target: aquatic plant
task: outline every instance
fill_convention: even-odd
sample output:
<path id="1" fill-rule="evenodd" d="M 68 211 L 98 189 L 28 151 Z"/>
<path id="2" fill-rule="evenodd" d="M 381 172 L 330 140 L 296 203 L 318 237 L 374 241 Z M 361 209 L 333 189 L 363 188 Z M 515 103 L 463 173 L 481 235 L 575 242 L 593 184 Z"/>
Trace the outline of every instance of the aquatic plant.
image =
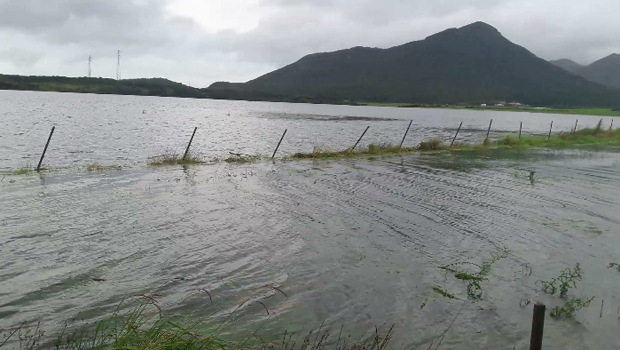
<path id="1" fill-rule="evenodd" d="M 176 152 L 172 150 L 166 150 L 164 154 L 157 156 L 149 158 L 148 163 L 149 166 L 181 165 L 199 164 L 203 164 L 204 160 L 203 156 L 195 152 L 190 150 L 184 160 L 183 156 Z"/>
<path id="2" fill-rule="evenodd" d="M 13 175 L 25 175 L 29 174 L 32 170 L 30 168 L 24 167 L 25 168 L 21 168 L 10 173 Z"/>
<path id="3" fill-rule="evenodd" d="M 559 307 L 554 307 L 550 312 L 550 316 L 554 318 L 573 318 L 578 311 L 584 308 L 589 307 L 590 303 L 596 298 L 594 297 L 587 299 L 583 299 L 579 298 L 566 302 L 563 306 Z"/>
<path id="4" fill-rule="evenodd" d="M 452 299 L 458 299 L 457 297 L 450 293 L 446 291 L 439 287 L 433 287 L 433 290 L 437 293 L 447 298 Z"/>
<path id="5" fill-rule="evenodd" d="M 502 247 L 496 252 L 492 253 L 490 260 L 484 262 L 480 265 L 470 262 L 458 262 L 439 267 L 444 271 L 453 273 L 455 278 L 467 282 L 467 295 L 470 300 L 481 300 L 483 291 L 482 289 L 481 282 L 489 280 L 486 276 L 488 276 L 491 270 L 492 265 L 508 256 L 509 251 L 506 247 Z M 478 268 L 478 271 L 474 273 L 462 269 L 463 266 L 472 266 Z"/>
<path id="6" fill-rule="evenodd" d="M 582 280 L 582 271 L 579 264 L 577 263 L 574 269 L 567 268 L 562 270 L 559 276 L 548 281 L 539 280 L 535 283 L 541 286 L 543 292 L 553 295 L 559 291 L 560 298 L 566 300 L 568 297 L 568 293 L 571 288 L 576 288 L 576 282 Z"/>

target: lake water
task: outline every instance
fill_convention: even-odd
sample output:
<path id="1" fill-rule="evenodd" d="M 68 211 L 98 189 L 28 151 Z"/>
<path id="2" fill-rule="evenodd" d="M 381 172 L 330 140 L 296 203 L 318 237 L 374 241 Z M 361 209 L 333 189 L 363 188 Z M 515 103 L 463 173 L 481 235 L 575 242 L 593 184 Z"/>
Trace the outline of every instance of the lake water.
<path id="1" fill-rule="evenodd" d="M 499 152 L 401 156 L 337 161 L 262 162 L 244 165 L 222 163 L 188 167 L 148 168 L 147 159 L 171 148 L 182 153 L 194 127 L 199 127 L 193 148 L 211 159 L 229 156 L 229 152 L 270 155 L 284 129 L 289 129 L 279 153 L 309 152 L 315 146 L 339 149 L 351 146 L 367 126 L 371 127 L 363 142 L 399 143 L 410 119 L 414 121 L 406 145 L 437 137 L 449 140 L 462 120 L 464 127 L 459 139 L 472 142 L 484 139 L 489 120 L 493 119 L 493 136 L 517 131 L 521 120 L 527 133 L 546 133 L 552 119 L 555 131 L 570 130 L 576 117 L 522 113 L 361 107 L 24 92 L 0 92 L 0 172 L 36 164 L 52 124 L 57 127 L 44 164 L 53 171 L 35 175 L 0 175 L 0 334 L 25 321 L 40 321 L 49 335 L 63 322 L 74 319 L 90 322 L 112 312 L 122 300 L 140 294 L 154 295 L 165 312 L 189 314 L 198 318 L 213 313 L 207 290 L 217 304 L 231 309 L 246 301 L 231 332 L 250 333 L 259 327 L 266 339 L 290 331 L 308 331 L 324 323 L 344 324 L 345 333 L 357 336 L 374 331 L 374 326 L 395 324 L 394 346 L 427 348 L 430 341 L 454 322 L 440 349 L 528 349 L 532 306 L 519 307 L 526 300 L 545 302 L 549 308 L 565 304 L 560 298 L 542 293 L 536 282 L 557 277 L 561 270 L 579 263 L 585 275 L 569 297 L 596 297 L 588 309 L 580 310 L 572 320 L 546 319 L 545 349 L 620 349 L 620 273 L 608 265 L 620 262 L 620 153 L 613 150 Z M 467 284 L 438 268 L 456 262 L 483 263 L 504 246 L 510 254 L 492 265 L 480 301 L 467 300 Z M 90 164 L 122 165 L 124 170 L 90 173 L 81 169 Z M 601 118 L 580 116 L 579 124 L 593 126 Z M 437 286 L 460 299 L 448 299 L 432 290 Z"/>

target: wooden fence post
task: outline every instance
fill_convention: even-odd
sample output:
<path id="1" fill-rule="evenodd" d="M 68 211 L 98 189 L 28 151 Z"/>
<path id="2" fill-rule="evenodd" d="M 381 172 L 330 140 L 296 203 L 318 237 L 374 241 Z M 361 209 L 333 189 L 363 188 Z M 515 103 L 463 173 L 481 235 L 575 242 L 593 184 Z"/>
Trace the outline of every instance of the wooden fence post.
<path id="1" fill-rule="evenodd" d="M 47 150 L 49 145 L 52 138 L 52 136 L 55 130 L 55 126 L 52 127 L 52 128 L 46 144 L 36 170 L 38 172 L 40 171 L 41 167 L 43 161 Z"/>
<path id="2" fill-rule="evenodd" d="M 532 326 L 530 344 L 530 350 L 542 350 L 542 345 L 543 337 L 546 306 L 542 303 L 538 303 L 534 305 L 534 308 Z"/>
<path id="3" fill-rule="evenodd" d="M 275 149 L 273 154 L 271 158 L 274 159 L 279 148 L 286 134 L 288 129 L 285 129 L 285 130 L 282 136 L 277 145 L 276 149 Z"/>

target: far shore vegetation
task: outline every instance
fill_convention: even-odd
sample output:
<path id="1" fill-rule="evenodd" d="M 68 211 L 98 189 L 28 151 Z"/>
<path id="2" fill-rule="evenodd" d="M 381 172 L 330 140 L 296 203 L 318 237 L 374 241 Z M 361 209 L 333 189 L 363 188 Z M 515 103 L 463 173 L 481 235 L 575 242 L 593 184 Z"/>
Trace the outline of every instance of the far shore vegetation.
<path id="1" fill-rule="evenodd" d="M 620 107 L 616 108 L 548 108 L 540 107 L 518 106 L 499 106 L 461 105 L 423 105 L 403 103 L 372 103 L 358 103 L 358 105 L 366 106 L 383 107 L 414 108 L 445 109 L 460 109 L 465 110 L 488 111 L 518 112 L 552 114 L 567 115 L 584 115 L 608 117 L 620 117 Z"/>

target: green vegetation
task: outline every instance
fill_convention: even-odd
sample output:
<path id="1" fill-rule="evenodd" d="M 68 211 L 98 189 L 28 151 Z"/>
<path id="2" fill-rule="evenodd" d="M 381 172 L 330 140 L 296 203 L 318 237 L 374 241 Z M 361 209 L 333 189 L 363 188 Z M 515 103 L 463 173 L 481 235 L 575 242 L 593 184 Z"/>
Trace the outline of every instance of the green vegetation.
<path id="1" fill-rule="evenodd" d="M 289 157 L 291 159 L 325 159 L 336 158 L 359 157 L 390 155 L 413 152 L 416 149 L 412 148 L 395 146 L 388 143 L 384 143 L 382 144 L 371 144 L 366 147 L 359 148 L 353 151 L 350 148 L 342 151 L 332 151 L 316 147 L 314 149 L 312 153 L 297 153 Z"/>
<path id="2" fill-rule="evenodd" d="M 573 133 L 567 133 L 555 134 L 550 137 L 546 136 L 524 136 L 520 139 L 514 136 L 507 136 L 496 141 L 485 139 L 481 145 L 467 144 L 455 144 L 453 148 L 446 145 L 439 138 L 421 142 L 416 148 L 408 147 L 401 148 L 388 143 L 380 144 L 372 144 L 365 148 L 361 148 L 353 152 L 349 149 L 338 151 L 333 151 L 315 147 L 312 153 L 298 153 L 286 158 L 291 159 L 330 159 L 404 154 L 413 152 L 444 151 L 452 152 L 467 151 L 483 152 L 488 150 L 501 149 L 557 148 L 569 148 L 585 146 L 620 146 L 620 130 L 605 131 L 599 128 L 593 129 L 583 129 Z M 529 180 L 535 182 L 535 173 L 530 173 Z"/>
<path id="3" fill-rule="evenodd" d="M 559 276 L 548 281 L 539 280 L 535 283 L 542 288 L 542 291 L 548 294 L 554 295 L 559 292 L 560 299 L 564 300 L 568 300 L 568 291 L 577 287 L 576 282 L 582 280 L 583 273 L 578 263 L 574 269 L 567 268 L 561 271 Z M 575 313 L 580 310 L 588 307 L 594 298 L 594 297 L 588 299 L 578 298 L 573 298 L 565 303 L 563 306 L 555 307 L 550 311 L 550 316 L 556 318 L 570 318 L 574 317 Z"/>
<path id="4" fill-rule="evenodd" d="M 226 327 L 232 325 L 235 321 L 231 315 L 222 322 L 208 319 L 196 321 L 185 316 L 164 316 L 164 312 L 153 297 L 143 295 L 145 302 L 124 312 L 120 311 L 122 303 L 111 316 L 96 323 L 94 327 L 71 329 L 66 325 L 55 338 L 53 348 L 58 350 L 228 350 L 321 350 L 332 348 L 336 350 L 385 350 L 391 348 L 390 343 L 393 333 L 393 326 L 384 332 L 377 327 L 373 334 L 356 343 L 340 332 L 332 334 L 331 327 L 324 329 L 322 325 L 317 332 L 310 331 L 302 340 L 298 334 L 285 332 L 276 342 L 268 342 L 258 335 L 258 330 L 233 340 L 225 339 L 222 334 Z M 23 324 L 5 336 L 0 341 L 0 349 L 14 341 L 20 350 L 34 350 L 42 347 L 41 341 L 45 337 L 39 325 L 33 327 Z"/>
<path id="5" fill-rule="evenodd" d="M 559 276 L 549 281 L 542 281 L 544 280 L 537 281 L 537 285 L 540 285 L 542 289 L 545 293 L 553 295 L 559 291 L 560 298 L 566 300 L 568 297 L 568 291 L 572 288 L 576 288 L 576 282 L 582 280 L 582 271 L 579 264 L 576 264 L 576 267 L 573 269 L 567 268 L 564 270 L 562 270 Z"/>
<path id="6" fill-rule="evenodd" d="M 241 164 L 254 163 L 259 161 L 264 158 L 263 157 L 259 155 L 232 155 L 234 156 L 224 159 L 223 161 L 227 163 L 237 164 Z"/>
<path id="7" fill-rule="evenodd" d="M 482 299 L 482 287 L 480 283 L 484 281 L 488 281 L 487 275 L 488 276 L 491 270 L 491 266 L 500 260 L 506 258 L 510 251 L 504 247 L 491 255 L 491 259 L 484 262 L 480 265 L 470 262 L 459 262 L 441 266 L 440 269 L 444 270 L 447 274 L 448 272 L 453 273 L 456 279 L 467 282 L 467 295 L 470 300 L 478 300 Z M 478 269 L 475 273 L 472 271 L 464 269 L 464 267 L 474 267 Z"/>
<path id="8" fill-rule="evenodd" d="M 548 114 L 575 115 L 585 115 L 611 117 L 620 117 L 620 108 L 577 108 L 569 109 L 547 108 L 516 107 L 500 107 L 460 106 L 449 106 L 443 108 L 454 109 L 463 109 L 483 111 L 492 111 L 515 112 L 541 113 Z M 434 109 L 439 107 L 430 107 Z"/>
<path id="9" fill-rule="evenodd" d="M 444 142 L 438 139 L 431 139 L 433 140 L 425 141 L 421 142 L 419 146 L 418 145 L 417 150 L 422 151 L 433 151 L 442 150 L 448 148 L 442 143 Z"/>
<path id="10" fill-rule="evenodd" d="M 433 287 L 433 290 L 437 293 L 447 298 L 452 299 L 458 299 L 457 297 L 452 294 L 451 294 L 444 290 L 439 287 Z"/>
<path id="11" fill-rule="evenodd" d="M 13 175 L 26 175 L 33 171 L 32 169 L 28 168 L 24 167 L 26 168 L 21 168 L 10 173 Z"/>
<path id="12" fill-rule="evenodd" d="M 587 299 L 583 299 L 579 298 L 566 302 L 563 306 L 559 307 L 553 307 L 549 315 L 554 318 L 573 318 L 576 313 L 581 309 L 589 307 L 590 303 L 596 298 L 594 297 Z"/>
<path id="13" fill-rule="evenodd" d="M 148 166 L 155 166 L 178 165 L 182 165 L 201 164 L 205 163 L 204 158 L 199 154 L 192 151 L 188 152 L 187 157 L 183 160 L 183 156 L 176 152 L 172 150 L 167 150 L 164 154 L 150 158 L 148 162 Z"/>
<path id="14" fill-rule="evenodd" d="M 208 98 L 207 94 L 202 90 L 194 88 L 162 78 L 142 79 L 132 79 L 118 80 L 102 78 L 74 78 L 55 76 L 30 76 L 0 75 L 0 90 L 18 90 L 49 91 L 83 93 L 109 94 L 126 95 L 141 95 L 146 96 Z"/>

